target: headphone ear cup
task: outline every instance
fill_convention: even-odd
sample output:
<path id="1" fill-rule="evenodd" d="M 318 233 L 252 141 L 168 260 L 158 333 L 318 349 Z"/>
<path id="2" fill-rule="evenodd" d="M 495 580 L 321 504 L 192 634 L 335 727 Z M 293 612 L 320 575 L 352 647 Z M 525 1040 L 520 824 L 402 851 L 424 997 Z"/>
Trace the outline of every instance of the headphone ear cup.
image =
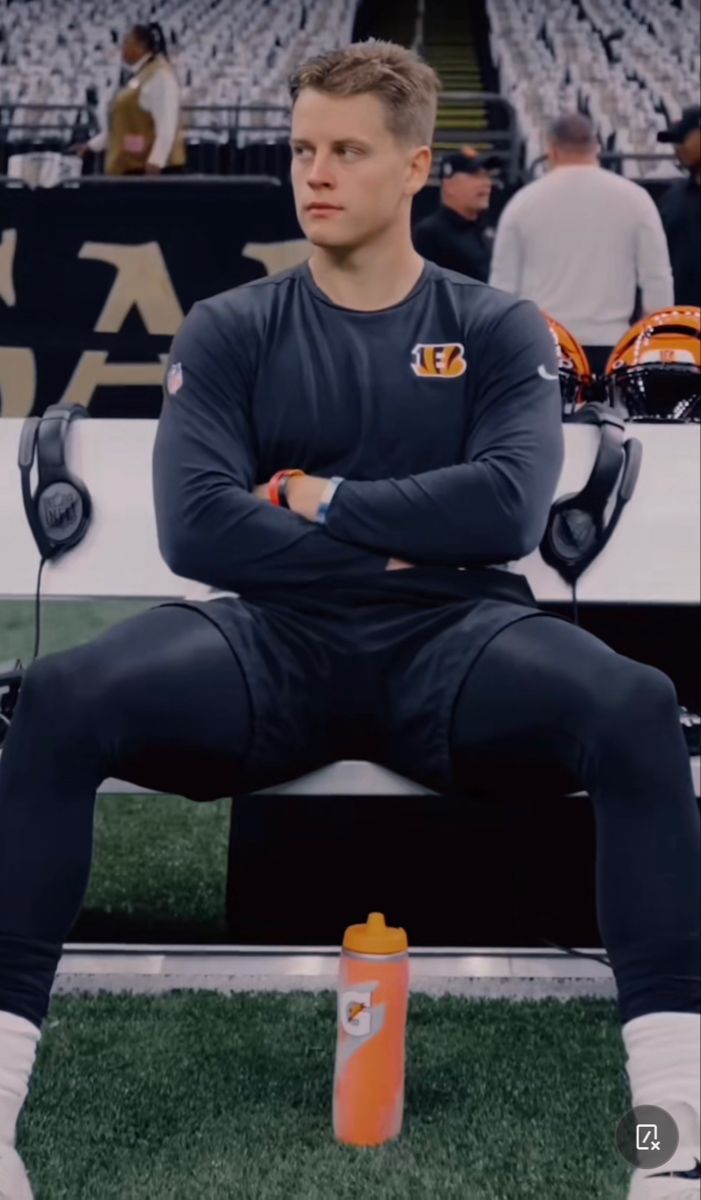
<path id="1" fill-rule="evenodd" d="M 540 553 L 545 562 L 560 573 L 567 582 L 571 583 L 578 577 L 580 560 L 590 549 L 596 540 L 596 528 L 595 521 L 589 513 L 575 506 L 572 501 L 576 500 L 578 493 L 572 493 L 562 497 L 552 505 L 545 531 L 540 546 Z"/>
<path id="2" fill-rule="evenodd" d="M 36 418 L 36 454 L 38 473 L 38 485 L 33 498 L 29 494 L 29 467 L 26 462 L 29 454 L 30 427 L 25 425 L 19 456 L 23 488 L 27 495 L 25 506 L 38 548 L 44 560 L 54 558 L 77 545 L 82 539 L 90 522 L 92 507 L 90 495 L 84 483 L 68 471 L 65 459 L 65 445 L 70 425 L 74 419 L 87 417 L 87 411 L 81 406 L 49 406 L 41 418 Z"/>
<path id="3" fill-rule="evenodd" d="M 47 485 L 36 497 L 36 509 L 42 528 L 52 547 L 52 557 L 77 544 L 82 538 L 90 511 L 89 498 L 86 509 L 86 498 L 83 489 L 66 480 L 55 480 Z"/>
<path id="4" fill-rule="evenodd" d="M 572 507 L 555 514 L 552 525 L 551 538 L 554 549 L 559 556 L 568 562 L 576 560 L 588 553 L 594 542 L 596 535 L 596 527 L 591 515 L 583 510 Z"/>

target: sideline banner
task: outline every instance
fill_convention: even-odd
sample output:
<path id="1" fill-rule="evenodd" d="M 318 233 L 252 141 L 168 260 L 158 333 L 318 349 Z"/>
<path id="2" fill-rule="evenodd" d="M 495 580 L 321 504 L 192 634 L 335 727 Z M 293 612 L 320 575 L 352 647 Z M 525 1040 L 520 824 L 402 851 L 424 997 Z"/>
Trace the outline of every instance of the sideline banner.
<path id="1" fill-rule="evenodd" d="M 273 179 L 165 177 L 155 180 L 84 180 L 78 185 L 46 189 L 0 186 L 0 416 L 21 417 L 38 413 L 58 401 L 86 405 L 94 416 L 155 418 L 160 413 L 163 370 L 172 338 L 195 301 L 303 262 L 310 249 L 297 223 L 291 191 Z"/>

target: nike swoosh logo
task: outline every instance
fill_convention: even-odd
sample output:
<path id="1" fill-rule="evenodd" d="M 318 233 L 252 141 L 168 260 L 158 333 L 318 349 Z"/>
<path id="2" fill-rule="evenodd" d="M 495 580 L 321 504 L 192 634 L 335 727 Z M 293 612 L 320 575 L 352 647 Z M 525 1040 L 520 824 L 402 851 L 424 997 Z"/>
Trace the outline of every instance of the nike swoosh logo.
<path id="1" fill-rule="evenodd" d="M 558 374 L 552 374 L 548 372 L 543 364 L 540 364 L 538 368 L 538 375 L 542 378 L 546 380 L 558 380 L 559 378 Z"/>
<path id="2" fill-rule="evenodd" d="M 694 1167 L 687 1171 L 674 1171 L 657 1173 L 647 1177 L 654 1178 L 666 1177 L 673 1178 L 680 1178 L 690 1180 L 697 1180 L 701 1179 L 701 1161 L 696 1158 Z"/>

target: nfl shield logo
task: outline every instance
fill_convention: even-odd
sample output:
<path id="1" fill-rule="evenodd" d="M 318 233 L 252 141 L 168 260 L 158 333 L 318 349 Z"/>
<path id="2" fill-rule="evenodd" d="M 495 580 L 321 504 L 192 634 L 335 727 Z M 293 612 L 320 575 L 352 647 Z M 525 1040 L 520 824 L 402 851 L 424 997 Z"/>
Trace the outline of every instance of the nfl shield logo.
<path id="1" fill-rule="evenodd" d="M 168 370 L 166 378 L 166 384 L 168 393 L 172 396 L 176 394 L 182 386 L 183 382 L 183 372 L 181 363 L 174 363 Z"/>

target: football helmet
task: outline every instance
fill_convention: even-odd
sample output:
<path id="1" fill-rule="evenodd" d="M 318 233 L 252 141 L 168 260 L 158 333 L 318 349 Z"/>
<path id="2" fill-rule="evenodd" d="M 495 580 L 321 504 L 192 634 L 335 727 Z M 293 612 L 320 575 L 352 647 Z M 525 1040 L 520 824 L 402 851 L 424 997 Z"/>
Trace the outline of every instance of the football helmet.
<path id="1" fill-rule="evenodd" d="M 585 351 L 575 337 L 560 323 L 546 312 L 544 314 L 555 342 L 562 403 L 563 417 L 568 418 L 585 405 L 590 398 L 590 391 L 594 381 L 592 371 Z"/>
<path id="2" fill-rule="evenodd" d="M 623 405 L 629 421 L 650 422 L 688 422 L 701 420 L 701 308 L 689 306 L 677 306 L 655 312 L 641 319 L 629 330 L 613 349 L 606 366 L 605 387 L 607 401 L 614 407 Z"/>

